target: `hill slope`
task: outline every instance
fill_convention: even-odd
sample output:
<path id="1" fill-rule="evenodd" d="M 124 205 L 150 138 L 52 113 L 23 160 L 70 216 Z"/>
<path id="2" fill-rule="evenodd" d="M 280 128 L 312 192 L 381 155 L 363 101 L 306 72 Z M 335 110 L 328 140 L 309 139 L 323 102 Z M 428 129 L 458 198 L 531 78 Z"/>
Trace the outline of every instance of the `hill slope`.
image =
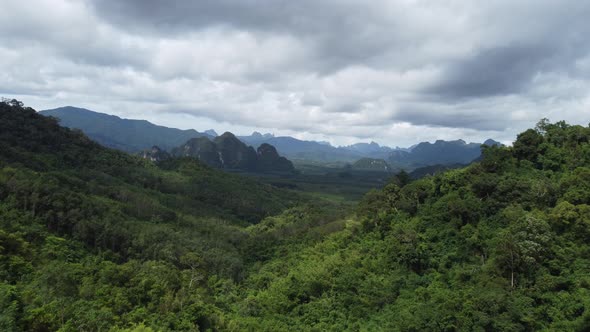
<path id="1" fill-rule="evenodd" d="M 214 325 L 216 310 L 209 297 L 217 282 L 230 283 L 243 277 L 249 256 L 244 253 L 251 237 L 246 231 L 248 226 L 285 211 L 302 201 L 292 194 L 252 180 L 212 169 L 194 160 L 180 159 L 162 161 L 159 167 L 138 157 L 102 147 L 79 132 L 59 126 L 56 121 L 17 104 L 0 103 L 0 331 L 107 330 L 118 325 L 122 328 L 144 323 L 158 330 L 194 330 Z M 308 212 L 301 208 L 299 216 L 307 219 Z"/>
<path id="2" fill-rule="evenodd" d="M 324 201 L 315 204 L 295 198 L 292 194 L 213 169 L 191 159 L 162 160 L 160 167 L 136 157 L 99 146 L 80 133 L 58 126 L 56 122 L 22 106 L 0 103 L 0 330 L 5 331 L 103 330 L 214 331 L 589 331 L 590 325 L 590 128 L 544 121 L 519 135 L 513 147 L 485 147 L 481 160 L 465 168 L 452 170 L 410 182 L 407 175 L 394 177 L 384 189 L 369 191 L 353 216 L 344 216 L 337 206 L 327 212 Z"/>
<path id="3" fill-rule="evenodd" d="M 323 330 L 346 331 L 538 331 L 586 331 L 590 329 L 590 227 L 590 128 L 542 122 L 538 128 L 520 134 L 513 148 L 501 147 L 486 148 L 481 161 L 463 169 L 453 170 L 406 184 L 395 179 L 382 190 L 369 192 L 358 208 L 358 220 L 348 220 L 346 229 L 317 244 L 300 250 L 287 250 L 288 256 L 279 255 L 246 278 L 241 301 L 235 304 L 228 325 L 240 330 L 277 331 Z"/>

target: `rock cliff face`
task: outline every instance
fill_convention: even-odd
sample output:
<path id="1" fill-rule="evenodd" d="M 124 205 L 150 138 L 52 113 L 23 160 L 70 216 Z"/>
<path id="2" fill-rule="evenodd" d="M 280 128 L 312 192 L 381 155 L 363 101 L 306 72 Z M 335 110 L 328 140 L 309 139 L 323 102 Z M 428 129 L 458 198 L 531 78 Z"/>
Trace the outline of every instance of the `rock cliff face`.
<path id="1" fill-rule="evenodd" d="M 169 159 L 171 157 L 170 154 L 163 150 L 162 150 L 157 146 L 153 146 L 152 148 L 148 150 L 144 150 L 141 154 L 141 155 L 144 159 L 148 159 L 154 162 L 158 162 Z"/>
<path id="2" fill-rule="evenodd" d="M 190 139 L 183 145 L 172 150 L 172 155 L 179 157 L 193 157 L 198 159 L 210 166 L 222 169 L 223 165 L 220 159 L 218 150 L 216 144 L 204 137 Z"/>
<path id="3" fill-rule="evenodd" d="M 252 147 L 247 145 L 234 136 L 232 133 L 227 132 L 211 140 L 203 137 L 191 139 L 181 146 L 172 150 L 172 155 L 179 157 L 191 157 L 196 158 L 209 165 L 217 168 L 236 169 L 255 172 L 255 171 L 266 172 L 290 172 L 294 171 L 293 164 L 286 158 L 279 156 L 275 147 L 269 144 L 262 144 L 257 151 Z"/>
<path id="4" fill-rule="evenodd" d="M 259 146 L 257 150 L 258 162 L 258 170 L 263 171 L 281 171 L 290 172 L 294 171 L 293 163 L 284 157 L 280 157 L 275 147 L 269 144 L 264 143 Z"/>
<path id="5" fill-rule="evenodd" d="M 255 150 L 238 139 L 230 132 L 225 132 L 225 133 L 217 137 L 213 141 L 217 147 L 219 156 L 223 167 L 231 169 L 240 169 L 244 170 L 255 171 L 257 167 L 257 155 Z"/>

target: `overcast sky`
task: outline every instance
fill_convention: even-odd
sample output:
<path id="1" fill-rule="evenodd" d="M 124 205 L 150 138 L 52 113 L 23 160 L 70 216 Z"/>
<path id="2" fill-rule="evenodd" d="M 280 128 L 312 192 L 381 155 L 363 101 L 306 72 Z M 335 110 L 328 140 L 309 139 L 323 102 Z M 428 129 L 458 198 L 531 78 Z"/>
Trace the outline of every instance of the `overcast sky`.
<path id="1" fill-rule="evenodd" d="M 241 134 L 255 130 L 343 144 L 373 140 L 390 146 L 408 146 L 420 141 L 461 138 L 480 143 L 488 137 L 511 143 L 516 134 L 544 117 L 586 125 L 590 122 L 590 1 L 462 1 L 236 0 L 76 0 L 3 0 L 0 12 L 0 96 L 15 97 L 38 110 L 70 105 L 129 118 L 143 118 L 158 124 L 182 128 L 228 130 Z"/>

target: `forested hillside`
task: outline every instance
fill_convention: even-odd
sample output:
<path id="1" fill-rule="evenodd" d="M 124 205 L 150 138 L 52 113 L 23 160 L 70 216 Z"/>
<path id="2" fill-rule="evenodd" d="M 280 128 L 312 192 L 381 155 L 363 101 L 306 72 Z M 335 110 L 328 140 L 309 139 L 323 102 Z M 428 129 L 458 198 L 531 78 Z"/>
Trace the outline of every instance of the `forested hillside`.
<path id="1" fill-rule="evenodd" d="M 414 181 L 405 173 L 394 176 L 385 188 L 368 192 L 353 214 L 332 203 L 299 195 L 216 170 L 190 159 L 171 159 L 158 164 L 99 146 L 79 132 L 67 129 L 16 102 L 0 103 L 0 330 L 5 331 L 355 331 L 588 331 L 590 325 L 590 128 L 545 121 L 519 135 L 513 147 L 486 147 L 479 163 Z"/>
<path id="2" fill-rule="evenodd" d="M 487 147 L 481 161 L 463 169 L 453 170 L 409 183 L 405 177 L 393 181 L 382 190 L 369 192 L 358 208 L 357 217 L 348 221 L 345 229 L 322 242 L 299 251 L 291 250 L 286 257 L 278 256 L 253 273 L 238 287 L 242 300 L 232 307 L 231 323 L 237 330 L 392 331 L 590 331 L 590 128 L 542 121 L 537 127 L 520 134 L 513 147 Z"/>
<path id="3" fill-rule="evenodd" d="M 271 216 L 282 215 L 320 225 L 331 218 L 319 217 L 324 211 L 291 193 L 210 168 L 192 159 L 176 159 L 162 162 L 159 167 L 138 157 L 101 147 L 79 132 L 60 127 L 54 119 L 44 117 L 14 101 L 0 103 L 0 331 L 81 331 L 103 331 L 115 326 L 128 327 L 143 323 L 157 330 L 192 330 L 216 324 L 215 289 L 242 280 L 253 257 L 250 253 L 258 235 L 249 233 L 249 227 Z"/>

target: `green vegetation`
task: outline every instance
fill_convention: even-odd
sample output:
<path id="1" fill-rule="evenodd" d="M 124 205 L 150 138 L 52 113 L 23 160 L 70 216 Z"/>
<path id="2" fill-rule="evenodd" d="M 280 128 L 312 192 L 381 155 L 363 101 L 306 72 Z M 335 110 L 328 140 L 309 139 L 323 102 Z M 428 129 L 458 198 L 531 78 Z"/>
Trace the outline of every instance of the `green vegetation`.
<path id="1" fill-rule="evenodd" d="M 386 161 L 382 159 L 366 158 L 362 158 L 353 163 L 352 166 L 353 169 L 366 170 L 370 170 L 388 173 L 392 171 L 391 167 Z"/>
<path id="2" fill-rule="evenodd" d="M 288 255 L 277 257 L 249 275 L 239 288 L 244 294 L 233 308 L 230 321 L 237 330 L 297 330 L 476 331 L 531 331 L 535 330 L 586 331 L 590 328 L 590 243 L 590 128 L 542 121 L 537 128 L 519 135 L 514 147 L 487 147 L 480 163 L 408 183 L 406 176 L 393 181 L 382 190 L 369 192 L 358 206 L 357 220 L 348 222 L 345 229 L 330 236 L 326 240 L 301 250 L 290 250 Z"/>
<path id="3" fill-rule="evenodd" d="M 323 165 L 303 163 L 299 163 L 296 167 L 296 172 L 291 174 L 281 173 L 256 173 L 236 172 L 239 174 L 252 177 L 263 183 L 267 183 L 276 187 L 289 189 L 303 196 L 319 197 L 334 202 L 339 202 L 349 204 L 356 204 L 370 190 L 383 187 L 389 181 L 393 174 L 379 171 L 354 169 L 348 165 Z"/>
<path id="4" fill-rule="evenodd" d="M 215 170 L 190 159 L 168 160 L 157 167 L 152 163 L 124 153 L 103 148 L 80 133 L 58 126 L 56 122 L 18 104 L 0 103 L 0 331 L 103 330 L 112 326 L 128 327 L 143 323 L 157 330 L 192 330 L 213 324 L 215 308 L 212 296 L 214 289 L 243 279 L 251 242 L 248 226 L 298 206 L 304 220 L 314 209 L 295 195 L 249 179 Z"/>
<path id="5" fill-rule="evenodd" d="M 314 198 L 234 174 L 223 173 L 190 159 L 171 159 L 156 165 L 136 157 L 100 147 L 80 133 L 63 128 L 17 103 L 0 103 L 0 331 L 394 331 L 588 331 L 590 325 L 590 128 L 546 121 L 519 135 L 513 147 L 486 147 L 480 162 L 411 182 L 409 174 L 399 173 L 382 189 L 369 191 L 351 214 L 344 204 Z"/>

